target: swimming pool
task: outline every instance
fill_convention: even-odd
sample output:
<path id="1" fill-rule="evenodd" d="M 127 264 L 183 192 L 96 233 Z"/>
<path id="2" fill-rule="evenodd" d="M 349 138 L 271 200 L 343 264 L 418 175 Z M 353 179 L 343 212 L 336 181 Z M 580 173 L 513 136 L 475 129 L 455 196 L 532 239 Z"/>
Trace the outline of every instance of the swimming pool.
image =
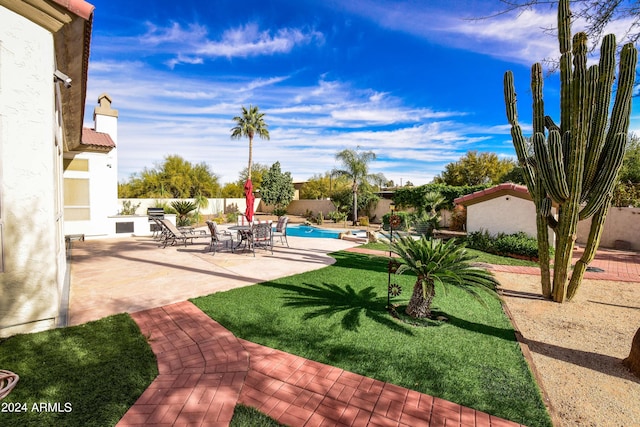
<path id="1" fill-rule="evenodd" d="M 320 228 L 312 226 L 304 225 L 287 225 L 287 235 L 290 236 L 300 237 L 323 238 L 339 238 L 339 234 L 347 230 L 339 229 L 328 229 Z M 363 234 L 362 235 L 366 236 L 366 230 L 352 230 L 351 233 L 357 235 Z"/>

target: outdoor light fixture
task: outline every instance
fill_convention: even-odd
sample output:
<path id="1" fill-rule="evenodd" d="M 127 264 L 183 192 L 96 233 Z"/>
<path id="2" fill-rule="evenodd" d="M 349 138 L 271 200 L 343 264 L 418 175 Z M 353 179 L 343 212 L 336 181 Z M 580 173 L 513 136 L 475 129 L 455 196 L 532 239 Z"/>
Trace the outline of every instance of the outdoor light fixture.
<path id="1" fill-rule="evenodd" d="M 72 79 L 68 76 L 59 70 L 56 69 L 54 73 L 54 82 L 56 83 L 60 82 L 63 83 L 66 88 L 70 88 L 71 87 Z"/>

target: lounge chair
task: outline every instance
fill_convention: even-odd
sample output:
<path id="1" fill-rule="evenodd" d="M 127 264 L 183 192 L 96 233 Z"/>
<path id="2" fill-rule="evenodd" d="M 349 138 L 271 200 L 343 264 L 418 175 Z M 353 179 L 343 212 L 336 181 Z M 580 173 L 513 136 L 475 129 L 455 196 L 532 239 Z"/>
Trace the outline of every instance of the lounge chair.
<path id="1" fill-rule="evenodd" d="M 172 223 L 166 219 L 161 219 L 160 221 L 163 226 L 163 239 L 161 240 L 161 244 L 165 249 L 169 244 L 174 245 L 179 241 L 183 241 L 186 248 L 187 240 L 191 240 L 191 243 L 193 243 L 193 239 L 198 238 L 206 238 L 211 237 L 204 232 L 196 233 L 193 229 L 181 230 Z"/>
<path id="2" fill-rule="evenodd" d="M 220 232 L 217 227 L 216 223 L 212 221 L 205 221 L 209 229 L 211 237 L 211 241 L 210 245 L 209 250 L 214 252 L 215 256 L 217 246 L 224 244 L 226 248 L 230 247 L 233 252 L 234 246 L 234 241 L 233 236 L 230 232 L 226 231 Z"/>
<path id="3" fill-rule="evenodd" d="M 286 216 L 281 216 L 276 225 L 275 230 L 273 230 L 272 235 L 273 238 L 279 237 L 282 245 L 286 242 L 286 246 L 289 247 L 287 237 L 287 224 L 290 218 Z"/>

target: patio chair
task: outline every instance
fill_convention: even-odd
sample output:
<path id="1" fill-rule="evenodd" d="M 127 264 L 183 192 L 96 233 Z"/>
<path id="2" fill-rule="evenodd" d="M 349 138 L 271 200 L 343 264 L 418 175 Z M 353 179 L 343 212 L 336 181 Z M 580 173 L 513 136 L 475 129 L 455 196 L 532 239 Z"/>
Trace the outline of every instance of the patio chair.
<path id="1" fill-rule="evenodd" d="M 187 240 L 191 240 L 191 243 L 193 243 L 193 239 L 198 238 L 206 238 L 211 237 L 204 232 L 196 233 L 193 229 L 187 230 L 181 230 L 172 223 L 166 219 L 161 219 L 160 221 L 164 228 L 164 237 L 160 242 L 164 249 L 169 243 L 173 246 L 179 241 L 183 241 L 186 248 Z"/>
<path id="2" fill-rule="evenodd" d="M 286 246 L 289 247 L 287 237 L 287 224 L 290 218 L 286 216 L 279 217 L 279 219 L 274 230 L 273 229 L 272 235 L 273 239 L 279 237 L 282 245 L 286 242 Z"/>
<path id="3" fill-rule="evenodd" d="M 265 250 L 269 249 L 273 255 L 273 247 L 272 224 L 271 222 L 259 222 L 252 225 L 249 246 L 251 250 L 252 250 L 255 258 L 255 253 L 256 247 L 261 247 L 265 249 Z"/>
<path id="4" fill-rule="evenodd" d="M 213 251 L 215 256 L 217 246 L 224 244 L 225 248 L 230 248 L 233 252 L 234 248 L 234 241 L 233 234 L 227 231 L 219 231 L 215 222 L 207 220 L 206 223 L 209 229 L 211 237 L 211 241 L 209 251 Z"/>

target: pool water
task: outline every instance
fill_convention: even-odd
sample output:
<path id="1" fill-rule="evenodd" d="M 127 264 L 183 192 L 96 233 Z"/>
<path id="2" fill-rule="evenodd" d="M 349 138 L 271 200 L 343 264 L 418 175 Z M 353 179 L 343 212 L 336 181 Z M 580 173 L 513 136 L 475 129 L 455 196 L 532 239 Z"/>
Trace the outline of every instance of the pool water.
<path id="1" fill-rule="evenodd" d="M 290 236 L 300 237 L 323 238 L 338 238 L 340 233 L 347 230 L 335 229 L 337 230 L 329 229 L 325 229 L 312 226 L 302 225 L 287 225 L 287 235 Z M 366 230 L 352 230 L 352 234 L 357 234 L 355 235 L 363 234 L 366 236 Z"/>

